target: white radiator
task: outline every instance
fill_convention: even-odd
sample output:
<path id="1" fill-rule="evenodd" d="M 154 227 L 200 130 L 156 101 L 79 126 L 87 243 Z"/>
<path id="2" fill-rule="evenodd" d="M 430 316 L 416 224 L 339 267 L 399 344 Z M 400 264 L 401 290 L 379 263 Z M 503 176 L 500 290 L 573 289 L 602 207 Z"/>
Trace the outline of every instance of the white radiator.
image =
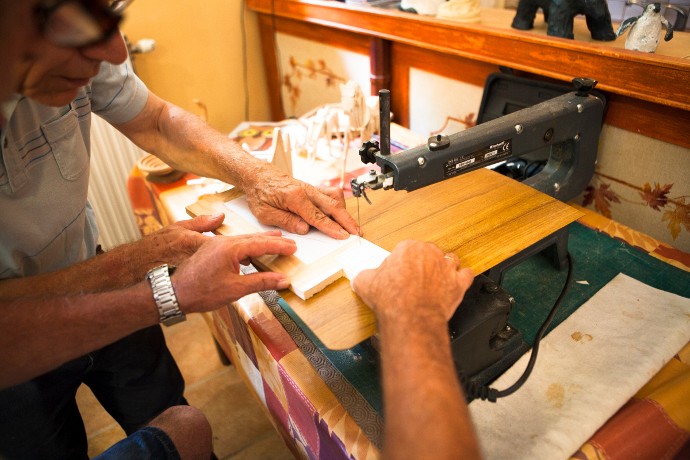
<path id="1" fill-rule="evenodd" d="M 119 245 L 139 239 L 140 235 L 130 203 L 126 187 L 127 178 L 132 169 L 144 152 L 118 131 L 97 115 L 92 114 L 91 140 L 91 171 L 88 196 L 89 200 L 95 211 L 99 229 L 99 242 L 105 251 Z"/>

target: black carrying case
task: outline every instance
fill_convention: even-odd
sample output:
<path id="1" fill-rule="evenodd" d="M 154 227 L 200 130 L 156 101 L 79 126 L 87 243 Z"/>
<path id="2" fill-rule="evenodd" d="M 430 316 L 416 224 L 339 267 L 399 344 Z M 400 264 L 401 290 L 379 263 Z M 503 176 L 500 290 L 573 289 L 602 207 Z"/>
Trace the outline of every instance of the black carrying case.
<path id="1" fill-rule="evenodd" d="M 573 85 L 562 83 L 556 83 L 516 76 L 510 73 L 501 72 L 490 74 L 485 83 L 482 99 L 477 117 L 477 125 L 486 122 L 576 90 Z M 545 148 L 527 155 L 508 159 L 502 164 L 494 168 L 496 172 L 521 181 L 541 171 L 549 156 L 549 149 Z M 595 90 L 591 93 L 606 102 L 605 95 Z"/>

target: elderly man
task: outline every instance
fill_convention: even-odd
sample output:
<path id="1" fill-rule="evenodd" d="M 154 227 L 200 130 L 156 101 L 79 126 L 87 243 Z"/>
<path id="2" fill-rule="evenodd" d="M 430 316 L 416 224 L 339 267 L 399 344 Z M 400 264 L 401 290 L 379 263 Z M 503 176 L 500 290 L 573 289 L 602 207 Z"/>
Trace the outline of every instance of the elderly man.
<path id="1" fill-rule="evenodd" d="M 98 19 L 107 22 L 107 30 L 100 36 L 84 39 L 77 34 L 64 34 L 65 24 L 92 13 L 81 9 L 81 3 L 72 1 L 52 3 L 49 9 L 38 13 L 48 38 L 36 46 L 32 58 L 25 62 L 18 94 L 5 105 L 9 121 L 1 133 L 0 208 L 6 219 L 0 232 L 0 280 L 0 296 L 9 299 L 40 295 L 71 294 L 125 287 L 145 278 L 147 271 L 163 263 L 175 266 L 207 240 L 200 232 L 214 229 L 222 222 L 222 216 L 188 223 L 107 256 L 94 258 L 98 233 L 93 212 L 87 201 L 91 111 L 99 114 L 140 146 L 178 168 L 233 183 L 245 192 L 252 210 L 263 223 L 277 225 L 296 233 L 306 233 L 311 225 L 336 238 L 345 238 L 358 227 L 345 209 L 341 192 L 323 193 L 306 184 L 297 181 L 246 154 L 241 148 L 194 116 L 154 96 L 130 70 L 125 43 L 117 30 L 115 13 L 103 12 Z M 81 422 L 73 402 L 78 385 L 85 383 L 129 435 L 170 406 L 184 403 L 184 380 L 167 348 L 159 325 L 139 330 L 102 348 L 72 360 L 35 380 L 0 391 L 0 411 L 9 417 L 0 420 L 0 444 L 7 455 L 73 457 L 85 452 Z M 165 266 L 150 274 L 152 282 L 168 285 L 170 272 Z M 163 322 L 183 316 L 178 309 L 160 314 Z M 108 321 L 123 322 L 122 317 L 112 316 Z M 92 6 L 104 6 L 105 2 L 91 2 Z"/>
<path id="2" fill-rule="evenodd" d="M 122 292 L 115 296 L 110 295 L 88 298 L 84 296 L 72 298 L 59 296 L 48 299 L 34 298 L 28 301 L 13 301 L 0 300 L 2 315 L 0 322 L 0 362 L 3 369 L 0 388 L 19 382 L 144 326 L 128 320 L 126 326 L 98 328 L 98 323 L 106 313 L 127 313 L 122 302 L 132 292 Z M 54 39 L 72 37 L 75 46 L 81 40 L 91 40 L 101 35 L 110 34 L 118 19 L 112 15 L 106 5 L 91 1 L 59 2 L 72 11 L 72 22 L 66 20 L 53 1 L 41 2 L 33 0 L 0 0 L 0 63 L 4 69 L 0 76 L 0 104 L 18 87 L 25 61 L 31 58 L 35 47 L 43 34 Z M 127 458 L 143 457 L 192 459 L 209 458 L 212 449 L 210 426 L 201 412 L 191 407 L 177 406 L 166 410 L 133 435 L 119 443 L 103 455 L 104 459 L 123 455 Z M 128 298 L 138 310 L 130 310 L 143 321 L 142 313 L 152 307 L 150 293 L 142 291 L 137 298 Z M 32 452 L 7 453 L 2 445 L 2 458 L 31 457 Z M 75 330 L 83 330 L 87 327 L 94 328 L 89 337 L 69 334 Z M 14 421 L 11 413 L 3 412 L 0 418 L 4 423 Z M 12 218 L 11 214 L 2 213 L 3 228 Z M 6 121 L 4 106 L 0 116 L 0 127 L 4 127 Z M 50 25 L 61 24 L 66 27 L 51 32 Z"/>

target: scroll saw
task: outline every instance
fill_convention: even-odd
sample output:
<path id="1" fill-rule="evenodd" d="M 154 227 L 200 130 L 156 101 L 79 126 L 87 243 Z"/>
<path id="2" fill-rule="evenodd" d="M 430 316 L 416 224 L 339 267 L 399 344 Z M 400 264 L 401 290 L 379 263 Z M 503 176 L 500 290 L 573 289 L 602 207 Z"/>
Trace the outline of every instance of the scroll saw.
<path id="1" fill-rule="evenodd" d="M 362 162 L 378 164 L 380 172 L 374 170 L 351 180 L 351 186 L 354 197 L 362 197 L 371 204 L 366 190 L 388 189 L 412 191 L 481 168 L 499 164 L 511 158 L 524 156 L 537 151 L 547 151 L 548 159 L 540 172 L 522 182 L 558 200 L 568 201 L 579 195 L 589 183 L 594 171 L 605 106 L 605 98 L 592 92 L 597 82 L 586 78 L 575 78 L 573 91 L 451 135 L 440 134 L 430 137 L 426 144 L 392 154 L 390 148 L 390 91 L 380 90 L 380 141 L 365 142 L 359 152 Z M 508 323 L 508 317 L 515 301 L 501 286 L 504 272 L 536 253 L 549 249 L 557 267 L 562 270 L 567 264 L 567 228 L 564 228 L 477 277 L 449 324 L 455 365 L 467 387 L 482 387 L 491 382 L 529 349 L 520 332 Z M 474 398 L 473 392 L 465 391 L 468 399 Z M 375 338 L 372 343 L 376 349 Z"/>

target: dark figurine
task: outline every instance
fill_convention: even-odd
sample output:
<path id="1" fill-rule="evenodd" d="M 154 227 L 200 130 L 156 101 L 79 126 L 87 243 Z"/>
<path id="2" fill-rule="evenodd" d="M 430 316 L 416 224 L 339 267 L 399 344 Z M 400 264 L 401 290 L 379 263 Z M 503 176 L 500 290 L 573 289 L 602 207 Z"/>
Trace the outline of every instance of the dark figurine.
<path id="1" fill-rule="evenodd" d="M 654 3 L 646 6 L 642 15 L 638 17 L 631 17 L 622 22 L 617 32 L 618 37 L 626 30 L 630 28 L 625 44 L 625 49 L 654 53 L 659 43 L 660 34 L 663 26 L 666 30 L 664 40 L 669 42 L 673 37 L 673 28 L 669 22 L 660 14 L 661 8 L 660 3 Z"/>
<path id="2" fill-rule="evenodd" d="M 511 26 L 516 29 L 523 30 L 531 30 L 534 26 L 534 22 L 538 9 L 541 8 L 544 16 L 544 22 L 548 23 L 548 13 L 551 2 L 551 0 L 523 0 L 518 3 L 517 11 Z"/>
<path id="3" fill-rule="evenodd" d="M 544 13 L 544 20 L 548 23 L 547 35 L 552 36 L 573 39 L 573 21 L 575 16 L 579 14 L 585 15 L 587 26 L 593 39 L 603 41 L 615 41 L 616 35 L 613 29 L 610 14 L 606 0 L 519 0 L 517 12 L 512 24 L 513 28 L 527 30 L 532 28 L 537 9 L 541 8 Z"/>

